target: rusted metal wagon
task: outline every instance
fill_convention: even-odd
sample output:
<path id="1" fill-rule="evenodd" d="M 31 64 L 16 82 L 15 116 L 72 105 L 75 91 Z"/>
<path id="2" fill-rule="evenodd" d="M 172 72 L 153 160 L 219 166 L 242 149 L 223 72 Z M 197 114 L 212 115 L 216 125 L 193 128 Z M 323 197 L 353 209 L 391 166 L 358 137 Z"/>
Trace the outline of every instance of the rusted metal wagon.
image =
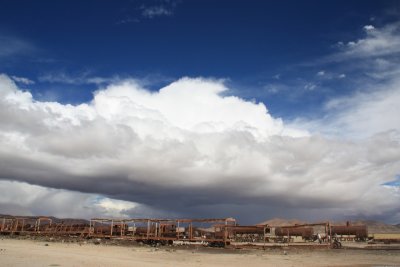
<path id="1" fill-rule="evenodd" d="M 275 235 L 278 236 L 282 236 L 301 237 L 305 240 L 309 240 L 313 238 L 314 234 L 314 229 L 310 227 L 290 227 L 292 228 L 286 227 L 276 227 L 275 230 Z"/>
<path id="2" fill-rule="evenodd" d="M 368 236 L 368 230 L 366 225 L 352 225 L 348 222 L 347 221 L 346 225 L 335 225 L 331 226 L 331 233 L 333 236 L 337 236 L 343 239 L 353 239 L 357 241 L 363 241 L 367 240 Z"/>

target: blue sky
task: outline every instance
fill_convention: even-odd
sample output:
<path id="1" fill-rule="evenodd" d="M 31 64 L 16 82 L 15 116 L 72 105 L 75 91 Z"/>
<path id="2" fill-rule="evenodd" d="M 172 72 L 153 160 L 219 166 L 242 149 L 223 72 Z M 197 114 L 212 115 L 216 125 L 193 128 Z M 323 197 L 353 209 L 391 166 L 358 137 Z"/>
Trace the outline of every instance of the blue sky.
<path id="1" fill-rule="evenodd" d="M 0 213 L 86 217 L 91 216 L 192 216 L 197 217 L 232 216 L 253 224 L 273 216 L 292 217 L 313 220 L 336 218 L 367 218 L 399 223 L 400 219 L 398 177 L 400 170 L 400 3 L 396 1 L 202 1 L 179 0 L 119 1 L 42 1 L 3 0 L 0 4 L 0 191 L 7 193 L 0 196 Z"/>
<path id="2" fill-rule="evenodd" d="M 91 91 L 97 88 L 94 84 L 88 85 L 83 80 L 72 85 L 62 81 L 61 77 L 79 80 L 92 77 L 102 77 L 107 78 L 115 76 L 148 79 L 150 88 L 157 89 L 173 80 L 184 76 L 195 77 L 213 77 L 227 79 L 237 95 L 267 103 L 271 112 L 279 116 L 292 118 L 294 112 L 309 116 L 321 108 L 321 103 L 332 97 L 349 94 L 353 88 L 351 82 L 359 73 L 347 73 L 346 79 L 322 81 L 315 74 L 321 71 L 331 72 L 338 76 L 346 72 L 345 67 L 329 63 L 314 63 L 324 57 L 337 52 L 335 45 L 341 41 L 346 43 L 364 36 L 363 26 L 371 24 L 380 26 L 397 17 L 386 13 L 394 8 L 398 8 L 396 1 L 280 1 L 253 1 L 249 3 L 241 1 L 159 1 L 86 1 L 82 3 L 67 1 L 2 1 L 0 35 L 3 39 L 3 44 L 13 46 L 13 50 L 2 54 L 0 71 L 17 76 L 26 77 L 37 83 L 31 87 L 36 97 L 54 97 L 63 102 L 77 103 L 91 99 Z M 49 82 L 42 78 L 55 76 L 61 82 Z M 290 88 L 283 92 L 277 88 L 282 85 Z M 307 91 L 306 86 L 316 89 Z M 272 94 L 268 90 L 280 91 Z"/>

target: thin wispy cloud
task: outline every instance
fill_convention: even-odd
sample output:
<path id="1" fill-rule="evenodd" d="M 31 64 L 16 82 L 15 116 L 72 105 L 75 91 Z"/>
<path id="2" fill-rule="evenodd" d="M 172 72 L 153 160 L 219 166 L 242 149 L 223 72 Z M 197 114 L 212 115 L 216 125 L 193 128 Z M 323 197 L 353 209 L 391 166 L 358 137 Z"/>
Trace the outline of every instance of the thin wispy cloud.
<path id="1" fill-rule="evenodd" d="M 295 73 L 294 77 L 283 80 L 276 81 L 267 81 L 264 86 L 266 95 L 271 94 L 280 94 L 285 96 L 289 100 L 302 101 L 304 95 L 312 93 L 323 95 L 320 93 L 332 93 L 340 91 L 345 95 L 344 98 L 349 97 L 348 93 L 356 91 L 383 90 L 388 84 L 392 84 L 396 78 L 400 75 L 400 46 L 400 22 L 393 22 L 379 27 L 371 25 L 359 26 L 362 31 L 362 36 L 346 42 L 338 41 L 331 54 L 314 59 L 306 63 L 292 66 L 291 72 Z M 286 73 L 287 78 L 292 76 Z M 341 90 L 336 89 L 343 87 Z"/>
<path id="2" fill-rule="evenodd" d="M 105 84 L 117 81 L 120 79 L 116 76 L 112 77 L 105 77 L 93 76 L 88 72 L 82 72 L 76 75 L 74 75 L 64 72 L 50 72 L 52 73 L 47 73 L 42 75 L 38 77 L 39 82 L 56 83 L 75 85 L 94 84 L 100 85 L 101 84 Z"/>
<path id="3" fill-rule="evenodd" d="M 179 1 L 161 0 L 156 1 L 147 1 L 140 5 L 141 6 L 136 7 L 125 14 L 125 17 L 117 22 L 116 24 L 138 23 L 142 21 L 142 20 L 146 20 L 153 19 L 161 17 L 170 17 L 174 15 L 178 4 L 180 3 Z"/>
<path id="4" fill-rule="evenodd" d="M 79 73 L 71 73 L 63 71 L 56 72 L 50 72 L 43 74 L 38 77 L 38 81 L 42 83 L 60 84 L 73 85 L 90 85 L 103 86 L 114 83 L 118 83 L 124 80 L 133 80 L 142 86 L 152 88 L 159 85 L 173 82 L 174 78 L 159 74 L 155 73 L 142 76 L 135 77 L 126 75 L 124 76 L 114 75 L 105 77 L 101 76 L 95 75 L 90 71 L 82 71 Z"/>
<path id="5" fill-rule="evenodd" d="M 152 3 L 148 2 L 144 4 L 140 7 L 141 13 L 141 15 L 145 18 L 152 19 L 156 17 L 169 16 L 170 16 L 174 15 L 177 5 L 181 2 L 174 0 L 162 0 L 160 1 L 156 1 Z"/>
<path id="6" fill-rule="evenodd" d="M 340 61 L 352 59 L 362 59 L 383 56 L 391 55 L 400 53 L 400 22 L 395 22 L 397 23 L 392 23 L 379 28 L 377 28 L 371 25 L 365 25 L 363 28 L 365 33 L 364 37 L 357 40 L 350 41 L 346 43 L 342 42 L 338 42 L 338 47 L 341 51 L 338 53 L 329 57 L 328 60 L 336 61 Z"/>
<path id="7" fill-rule="evenodd" d="M 400 40 L 399 23 L 393 23 L 379 28 L 369 25 L 363 26 L 366 33 L 365 38 L 346 44 L 342 44 L 338 53 L 334 53 L 330 58 L 340 58 L 341 64 L 336 65 L 336 69 L 345 68 L 352 71 L 358 70 L 358 74 L 351 85 L 353 87 L 351 93 L 332 98 L 324 104 L 326 115 L 314 121 L 308 121 L 297 118 L 295 125 L 302 126 L 309 130 L 320 132 L 327 135 L 345 138 L 364 138 L 384 132 L 400 131 L 400 120 L 398 116 L 398 104 L 400 100 L 400 59 L 399 50 Z M 336 77 L 343 80 L 347 75 L 343 73 Z M 356 63 L 349 69 L 348 64 L 356 59 Z"/>
<path id="8" fill-rule="evenodd" d="M 155 17 L 164 16 L 172 16 L 173 14 L 173 10 L 168 8 L 165 6 L 159 5 L 161 6 L 155 6 L 143 7 L 142 14 L 143 17 L 149 18 L 151 19 Z"/>
<path id="9" fill-rule="evenodd" d="M 31 43 L 24 40 L 23 39 L 11 36 L 8 36 L 0 34 L 0 58 L 8 58 L 16 56 L 27 55 L 29 55 L 35 51 L 35 48 Z"/>
<path id="10" fill-rule="evenodd" d="M 21 84 L 30 85 L 35 84 L 35 82 L 34 81 L 30 79 L 25 77 L 11 76 L 12 79 L 16 82 Z"/>

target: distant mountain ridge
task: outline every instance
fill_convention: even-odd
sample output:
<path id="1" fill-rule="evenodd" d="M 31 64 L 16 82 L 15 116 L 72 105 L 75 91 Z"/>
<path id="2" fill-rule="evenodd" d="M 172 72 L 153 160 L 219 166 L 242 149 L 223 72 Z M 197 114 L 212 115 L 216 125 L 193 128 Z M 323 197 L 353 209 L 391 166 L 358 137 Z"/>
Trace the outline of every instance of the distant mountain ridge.
<path id="1" fill-rule="evenodd" d="M 267 225 L 265 224 L 272 226 L 283 226 L 301 224 L 305 224 L 309 222 L 299 220 L 297 219 L 288 219 L 278 218 L 274 218 L 272 219 L 271 219 L 264 221 L 260 223 L 257 224 L 260 225 Z"/>
<path id="2" fill-rule="evenodd" d="M 357 220 L 353 221 L 350 221 L 350 225 L 367 225 L 369 233 L 400 233 L 400 224 L 392 225 L 377 221 L 369 220 Z M 316 223 L 314 222 L 309 222 L 296 219 L 273 218 L 259 223 L 259 225 L 263 225 L 267 224 L 271 226 L 286 226 L 291 225 L 311 223 Z M 329 222 L 333 225 L 345 225 L 348 221 L 335 221 L 333 222 Z M 318 222 L 323 222 L 322 220 Z"/>
<path id="3" fill-rule="evenodd" d="M 41 217 L 45 217 L 51 219 L 53 223 L 57 223 L 74 224 L 89 224 L 89 221 L 84 219 L 74 218 L 59 218 L 52 216 L 23 216 L 19 215 L 13 216 L 15 215 L 0 214 L 0 218 L 9 218 L 20 217 L 30 219 L 35 219 Z"/>

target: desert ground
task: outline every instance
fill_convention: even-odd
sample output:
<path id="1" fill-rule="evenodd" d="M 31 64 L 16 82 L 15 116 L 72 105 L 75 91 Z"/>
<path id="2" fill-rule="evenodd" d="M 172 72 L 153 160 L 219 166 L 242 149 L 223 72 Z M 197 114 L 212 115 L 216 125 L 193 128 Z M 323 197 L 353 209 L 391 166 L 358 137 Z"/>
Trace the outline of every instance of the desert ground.
<path id="1" fill-rule="evenodd" d="M 32 267 L 47 266 L 134 266 L 146 267 L 159 266 L 165 267 L 170 266 L 227 266 L 231 267 L 256 266 L 400 266 L 400 250 L 375 250 L 343 249 L 339 250 L 327 249 L 319 249 L 315 250 L 307 249 L 284 248 L 261 250 L 239 250 L 212 248 L 204 248 L 188 247 L 184 248 L 174 247 L 163 247 L 157 248 L 145 246 L 121 246 L 101 244 L 97 245 L 89 243 L 72 243 L 50 242 L 32 240 L 0 239 L 0 267 L 28 266 Z"/>

